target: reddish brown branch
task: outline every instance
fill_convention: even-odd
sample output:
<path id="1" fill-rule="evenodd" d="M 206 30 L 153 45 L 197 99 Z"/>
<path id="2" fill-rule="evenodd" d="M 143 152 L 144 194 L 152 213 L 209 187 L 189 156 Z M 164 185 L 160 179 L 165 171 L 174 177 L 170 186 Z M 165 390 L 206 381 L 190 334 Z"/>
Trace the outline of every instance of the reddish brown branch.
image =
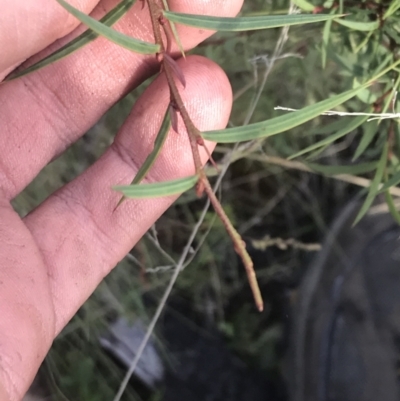
<path id="1" fill-rule="evenodd" d="M 170 90 L 171 102 L 170 106 L 176 111 L 180 113 L 188 134 L 193 157 L 196 174 L 199 176 L 197 187 L 197 193 L 199 196 L 205 191 L 209 198 L 215 211 L 221 220 L 233 242 L 236 251 L 242 259 L 253 294 L 258 311 L 263 311 L 263 302 L 254 270 L 252 261 L 248 253 L 244 242 L 234 227 L 223 209 L 221 204 L 214 193 L 202 166 L 198 145 L 204 147 L 211 161 L 212 159 L 211 155 L 206 147 L 201 133 L 193 123 L 182 99 L 174 79 L 175 77 L 182 82 L 182 78 L 173 63 L 175 63 L 170 56 L 171 42 L 171 35 L 169 30 L 166 26 L 168 22 L 164 19 L 161 8 L 152 0 L 147 0 L 153 27 L 155 42 L 160 45 L 160 52 L 157 56 L 161 68 L 165 74 Z M 165 35 L 166 45 L 164 43 L 162 37 L 162 29 Z"/>

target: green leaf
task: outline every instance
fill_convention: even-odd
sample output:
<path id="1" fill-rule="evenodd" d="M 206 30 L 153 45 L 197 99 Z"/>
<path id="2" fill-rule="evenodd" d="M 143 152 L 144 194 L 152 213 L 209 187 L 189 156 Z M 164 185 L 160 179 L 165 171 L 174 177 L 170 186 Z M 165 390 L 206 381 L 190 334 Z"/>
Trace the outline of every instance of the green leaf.
<path id="1" fill-rule="evenodd" d="M 45 58 L 25 69 L 17 72 L 8 76 L 4 81 L 12 80 L 21 77 L 38 70 L 69 55 L 96 39 L 99 35 L 92 30 L 88 29 L 76 38 Z M 115 23 L 135 4 L 136 0 L 122 0 L 119 4 L 107 13 L 99 22 L 107 26 L 111 26 Z"/>
<path id="2" fill-rule="evenodd" d="M 169 108 L 167 108 L 161 126 L 154 143 L 154 147 L 141 166 L 139 170 L 133 180 L 131 185 L 136 185 L 140 183 L 144 178 L 153 165 L 156 160 L 158 155 L 160 152 L 169 132 L 171 125 L 170 115 Z M 117 206 L 119 206 L 126 198 L 124 195 L 119 202 Z"/>
<path id="3" fill-rule="evenodd" d="M 377 132 L 378 127 L 379 123 L 378 120 L 374 120 L 367 123 L 363 128 L 364 132 L 361 140 L 356 150 L 352 160 L 354 161 L 360 157 L 362 155 L 374 138 Z"/>
<path id="4" fill-rule="evenodd" d="M 347 71 L 352 77 L 354 74 L 354 66 L 355 60 L 351 57 L 346 57 L 344 54 L 343 56 L 339 54 L 335 51 L 331 51 L 333 52 L 330 52 L 330 58 L 340 67 L 346 72 Z"/>
<path id="5" fill-rule="evenodd" d="M 222 130 L 209 131 L 202 133 L 204 139 L 225 143 L 253 140 L 254 139 L 269 137 L 288 130 L 302 124 L 343 103 L 356 95 L 358 91 L 362 90 L 367 84 L 334 96 L 313 105 L 308 106 L 300 110 L 286 114 L 261 122 L 239 127 L 229 128 Z"/>
<path id="6" fill-rule="evenodd" d="M 338 139 L 353 131 L 362 124 L 370 117 L 367 116 L 360 116 L 353 118 L 347 118 L 344 120 L 346 123 L 344 127 L 336 133 L 329 136 L 311 145 L 304 149 L 289 157 L 289 160 L 309 152 L 318 148 L 332 143 Z"/>
<path id="7" fill-rule="evenodd" d="M 393 101 L 394 99 L 396 103 L 396 99 L 395 98 L 397 95 L 400 83 L 400 76 L 399 74 L 394 84 L 392 84 L 392 89 L 390 95 L 385 99 L 383 109 L 382 107 L 381 113 L 386 113 L 390 106 L 391 107 L 393 105 Z M 380 125 L 380 120 L 379 123 Z"/>
<path id="8" fill-rule="evenodd" d="M 105 37 L 111 41 L 129 50 L 131 50 L 137 53 L 146 54 L 155 54 L 160 50 L 160 46 L 156 44 L 146 42 L 136 39 L 130 37 L 112 29 L 75 8 L 65 1 L 63 0 L 56 0 L 58 3 L 84 24 L 98 34 Z"/>
<path id="9" fill-rule="evenodd" d="M 322 58 L 322 68 L 325 68 L 326 64 L 327 54 L 329 42 L 330 32 L 331 32 L 332 20 L 328 20 L 325 24 L 323 30 L 321 54 Z"/>
<path id="10" fill-rule="evenodd" d="M 131 184 L 137 184 L 143 179 L 150 169 L 154 163 L 157 157 L 160 152 L 169 132 L 171 124 L 170 117 L 169 108 L 167 108 L 166 112 L 163 119 L 159 132 L 156 138 L 154 143 L 154 147 L 151 153 L 147 157 L 143 164 L 141 166 L 134 179 Z"/>
<path id="11" fill-rule="evenodd" d="M 113 188 L 114 190 L 122 192 L 125 197 L 138 199 L 141 198 L 148 198 L 161 197 L 179 194 L 193 187 L 197 182 L 199 177 L 196 175 L 187 177 L 164 182 L 144 184 L 137 184 L 125 186 L 114 186 Z"/>
<path id="12" fill-rule="evenodd" d="M 372 204 L 379 190 L 379 187 L 382 181 L 382 180 L 387 162 L 388 150 L 389 146 L 387 141 L 386 141 L 382 152 L 381 157 L 378 163 L 376 173 L 373 179 L 369 188 L 368 194 L 361 208 L 354 221 L 353 225 L 357 224 L 361 219 L 367 212 Z"/>
<path id="13" fill-rule="evenodd" d="M 399 184 L 400 182 L 400 171 L 397 171 L 392 177 L 385 182 L 383 186 L 380 190 L 379 193 L 384 192 L 390 188 Z"/>
<path id="14" fill-rule="evenodd" d="M 308 160 L 312 160 L 316 158 L 329 147 L 329 144 L 322 146 L 314 151 L 310 154 L 307 157 Z"/>
<path id="15" fill-rule="evenodd" d="M 354 175 L 361 174 L 375 170 L 377 166 L 377 162 L 366 162 L 368 163 L 363 163 L 351 165 L 340 165 L 334 166 L 324 165 L 312 163 L 304 163 L 309 167 L 316 172 L 321 173 L 327 176 L 337 175 L 344 174 L 352 174 Z"/>
<path id="16" fill-rule="evenodd" d="M 226 17 L 217 17 L 202 15 L 186 14 L 164 11 L 164 16 L 170 21 L 194 27 L 205 29 L 221 31 L 244 31 L 264 29 L 275 28 L 285 26 L 289 26 L 303 24 L 320 22 L 341 17 L 341 15 L 325 15 L 321 14 L 309 15 L 296 14 L 284 15 L 241 17 L 232 18 Z"/>
<path id="17" fill-rule="evenodd" d="M 320 126 L 314 128 L 311 132 L 313 134 L 319 134 L 317 135 L 326 134 L 332 134 L 344 128 L 349 124 L 352 117 L 333 117 L 337 119 L 330 123 L 320 127 Z"/>
<path id="18" fill-rule="evenodd" d="M 202 136 L 206 139 L 218 142 L 225 143 L 237 142 L 269 137 L 288 130 L 302 124 L 343 103 L 353 97 L 361 90 L 370 85 L 388 72 L 394 69 L 400 63 L 399 59 L 387 67 L 374 75 L 365 83 L 353 89 L 337 95 L 313 105 L 308 106 L 300 110 L 261 122 L 244 126 L 204 132 Z"/>
<path id="19" fill-rule="evenodd" d="M 367 32 L 377 30 L 379 27 L 379 21 L 367 22 L 354 21 L 350 20 L 342 19 L 338 19 L 335 21 L 341 25 L 354 30 L 363 31 Z"/>
<path id="20" fill-rule="evenodd" d="M 387 9 L 383 17 L 383 20 L 385 20 L 392 15 L 399 9 L 400 9 L 400 3 L 397 1 L 393 1 L 389 7 Z"/>
<path id="21" fill-rule="evenodd" d="M 399 225 L 400 225 L 400 214 L 396 207 L 393 197 L 390 192 L 390 191 L 387 190 L 385 193 L 385 199 L 388 206 L 390 212 L 392 216 Z"/>
<path id="22" fill-rule="evenodd" d="M 357 98 L 363 102 L 364 103 L 368 105 L 372 104 L 377 101 L 378 97 L 377 94 L 373 93 L 369 88 L 365 88 L 357 94 Z"/>
<path id="23" fill-rule="evenodd" d="M 172 33 L 174 37 L 176 43 L 180 51 L 183 58 L 186 58 L 185 52 L 181 41 L 176 28 L 175 24 L 171 21 L 169 21 Z M 169 11 L 169 9 L 168 0 L 163 0 L 163 3 L 165 10 Z"/>
<path id="24" fill-rule="evenodd" d="M 312 12 L 314 10 L 315 6 L 307 1 L 305 0 L 292 0 L 293 3 L 298 7 L 304 11 L 308 12 Z"/>

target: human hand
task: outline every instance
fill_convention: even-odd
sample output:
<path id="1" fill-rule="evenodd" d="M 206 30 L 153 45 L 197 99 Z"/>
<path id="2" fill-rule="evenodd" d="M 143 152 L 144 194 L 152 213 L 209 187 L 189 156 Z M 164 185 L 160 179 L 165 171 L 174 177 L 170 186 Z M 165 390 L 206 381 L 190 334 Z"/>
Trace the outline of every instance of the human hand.
<path id="1" fill-rule="evenodd" d="M 169 100 L 169 89 L 161 74 L 139 100 L 111 146 L 97 162 L 80 176 L 59 190 L 22 220 L 9 203 L 48 163 L 82 135 L 121 97 L 157 70 L 156 58 L 132 53 L 100 38 L 94 42 L 63 60 L 25 77 L 0 85 L 0 376 L 0 401 L 20 400 L 33 379 L 53 340 L 100 282 L 124 256 L 173 201 L 174 197 L 146 200 L 128 200 L 115 210 L 120 195 L 111 189 L 112 185 L 129 184 L 150 150 Z M 27 58 L 33 56 L 29 64 L 54 51 L 82 31 L 81 27 L 73 31 L 79 23 L 53 0 L 16 0 L 3 3 L 0 18 L 0 80 Z M 222 129 L 227 124 L 232 102 L 230 85 L 223 71 L 209 60 L 193 56 L 179 62 L 188 84 L 181 94 L 195 123 L 201 130 Z M 193 159 L 184 128 L 180 133 L 171 132 L 160 156 L 149 175 L 150 181 L 162 181 L 194 174 Z M 239 11 L 242 0 L 169 0 L 171 9 L 182 12 L 227 16 L 233 16 Z M 153 37 L 147 9 L 139 1 L 116 26 L 118 30 L 146 41 L 152 41 Z M 87 12 L 96 7 L 92 15 L 99 18 L 116 4 L 114 0 L 89 0 L 68 0 L 71 4 Z M 180 36 L 186 49 L 192 48 L 207 37 L 211 32 L 181 27 Z M 207 159 L 204 149 L 200 149 L 204 163 Z"/>

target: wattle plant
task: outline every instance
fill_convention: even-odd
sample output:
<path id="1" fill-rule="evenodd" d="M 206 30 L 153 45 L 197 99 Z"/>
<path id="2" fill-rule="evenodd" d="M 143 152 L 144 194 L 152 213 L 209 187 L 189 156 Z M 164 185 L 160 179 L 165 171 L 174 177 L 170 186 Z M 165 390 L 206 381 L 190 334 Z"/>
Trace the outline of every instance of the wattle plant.
<path id="1" fill-rule="evenodd" d="M 273 28 L 326 21 L 326 27 L 330 28 L 333 20 L 352 29 L 360 29 L 364 31 L 370 31 L 379 27 L 379 21 L 370 23 L 354 21 L 350 19 L 342 19 L 343 1 L 339 7 L 332 2 L 330 14 L 319 14 L 325 7 L 317 7 L 306 1 L 298 0 L 293 2 L 306 11 L 311 11 L 311 14 L 300 14 L 228 18 L 176 13 L 169 11 L 167 0 L 160 2 L 153 0 L 139 0 L 147 4 L 152 23 L 155 43 L 148 43 L 125 35 L 112 29 L 111 26 L 129 10 L 136 0 L 123 0 L 99 21 L 97 21 L 73 7 L 64 0 L 56 1 L 90 29 L 53 54 L 24 70 L 9 76 L 8 80 L 17 78 L 37 70 L 64 57 L 95 39 L 100 34 L 111 41 L 134 52 L 145 54 L 154 54 L 160 66 L 160 70 L 165 74 L 170 90 L 170 104 L 166 113 L 152 151 L 129 186 L 116 186 L 114 189 L 122 192 L 124 198 L 134 198 L 164 196 L 182 193 L 196 185 L 198 197 L 206 193 L 232 240 L 236 251 L 242 259 L 254 297 L 257 308 L 263 311 L 263 303 L 251 260 L 246 250 L 244 242 L 231 223 L 214 193 L 201 162 L 198 147 L 204 145 L 204 139 L 222 143 L 232 143 L 269 137 L 289 130 L 312 119 L 345 102 L 361 92 L 384 75 L 396 68 L 400 61 L 393 62 L 384 68 L 378 69 L 374 75 L 364 82 L 355 82 L 354 88 L 325 100 L 289 114 L 245 126 L 205 132 L 200 132 L 193 123 L 182 99 L 176 81 L 185 86 L 185 77 L 171 54 L 171 42 L 175 40 L 184 55 L 174 24 L 182 24 L 199 28 L 220 31 L 246 31 Z M 176 132 L 178 113 L 182 118 L 190 141 L 196 173 L 194 176 L 162 183 L 144 184 L 140 183 L 154 163 L 171 126 Z M 392 7 L 390 16 L 399 8 Z M 366 119 L 356 120 L 356 124 L 363 123 Z"/>

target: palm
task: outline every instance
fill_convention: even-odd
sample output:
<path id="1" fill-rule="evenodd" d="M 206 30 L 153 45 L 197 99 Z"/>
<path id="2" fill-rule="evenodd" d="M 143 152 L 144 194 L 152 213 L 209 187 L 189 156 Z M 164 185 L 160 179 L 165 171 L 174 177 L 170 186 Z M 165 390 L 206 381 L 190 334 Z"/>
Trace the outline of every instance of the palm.
<path id="1" fill-rule="evenodd" d="M 50 161 L 80 137 L 114 103 L 129 90 L 155 71 L 156 65 L 152 60 L 119 48 L 100 38 L 90 45 L 67 58 L 36 73 L 0 86 L 0 235 L 0 311 L 0 400 L 19 401 L 29 385 L 54 338 L 93 291 L 102 279 L 124 256 L 174 199 L 170 198 L 126 202 L 114 211 L 119 198 L 110 186 L 121 183 L 129 183 L 151 147 L 169 100 L 169 93 L 164 79 L 161 75 L 140 98 L 112 145 L 98 161 L 80 176 L 59 190 L 22 220 L 12 208 L 10 202 Z M 31 1 L 19 0 L 3 6 L 0 28 L 0 46 L 3 54 L 0 63 L 0 78 L 4 77 L 13 67 L 73 29 L 76 24 L 53 0 Z M 181 67 L 188 83 L 184 93 L 184 100 L 199 129 L 218 129 L 226 124 L 231 105 L 230 86 L 223 72 L 212 62 L 198 57 L 190 57 Z M 149 179 L 160 181 L 185 176 L 193 173 L 193 163 L 186 136 L 171 134 L 160 157 L 151 171 Z M 170 1 L 171 7 L 179 11 L 220 15 L 235 15 L 242 1 L 218 0 L 210 6 L 208 1 Z M 151 30 L 145 12 L 138 3 L 118 25 L 118 29 L 138 38 L 151 40 Z M 184 28 L 181 33 L 184 46 L 190 49 L 209 34 Z M 117 0 L 103 0 L 93 15 L 97 17 L 117 4 Z M 48 48 L 38 57 L 53 51 L 71 37 L 67 37 Z M 97 0 L 86 0 L 87 11 L 96 4 Z M 17 32 L 16 36 L 1 33 Z M 80 2 L 70 0 L 75 6 Z"/>

